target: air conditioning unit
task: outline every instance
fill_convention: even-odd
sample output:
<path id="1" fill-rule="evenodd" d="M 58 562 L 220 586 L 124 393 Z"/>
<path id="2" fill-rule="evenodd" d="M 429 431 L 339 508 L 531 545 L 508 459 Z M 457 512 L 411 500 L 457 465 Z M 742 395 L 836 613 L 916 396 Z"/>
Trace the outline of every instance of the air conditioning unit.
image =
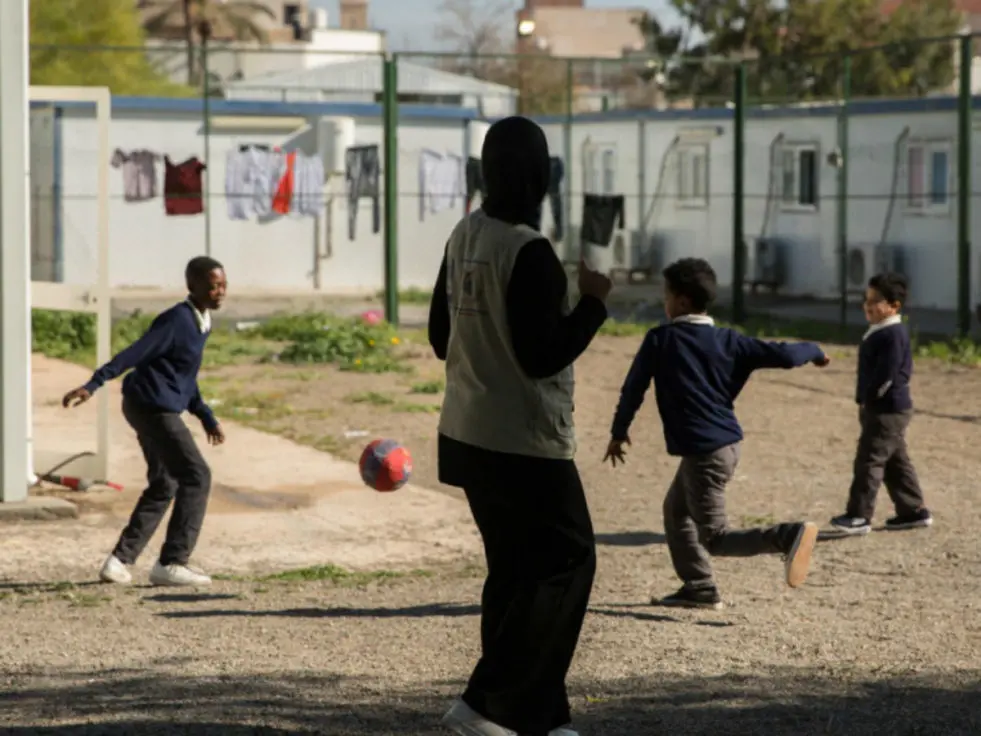
<path id="1" fill-rule="evenodd" d="M 745 277 L 754 293 L 760 285 L 775 291 L 786 283 L 787 275 L 787 243 L 779 238 L 767 237 L 751 239 L 744 252 L 746 260 Z"/>
<path id="2" fill-rule="evenodd" d="M 870 278 L 877 273 L 888 271 L 902 274 L 908 278 L 907 267 L 903 246 L 892 244 L 866 243 L 849 245 L 847 256 L 847 283 L 849 290 L 860 291 L 864 290 Z"/>

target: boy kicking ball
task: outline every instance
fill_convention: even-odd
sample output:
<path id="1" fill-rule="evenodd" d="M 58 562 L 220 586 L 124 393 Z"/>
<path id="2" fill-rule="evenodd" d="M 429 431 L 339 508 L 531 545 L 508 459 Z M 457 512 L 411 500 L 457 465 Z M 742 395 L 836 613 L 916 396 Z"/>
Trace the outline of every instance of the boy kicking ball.
<path id="1" fill-rule="evenodd" d="M 784 523 L 768 528 L 733 530 L 728 525 L 725 509 L 725 489 L 739 463 L 742 432 L 732 405 L 754 370 L 765 368 L 789 369 L 810 364 L 825 367 L 830 361 L 818 344 L 766 342 L 715 326 L 707 311 L 717 295 L 716 273 L 706 261 L 687 257 L 664 269 L 665 309 L 669 321 L 647 333 L 625 380 L 612 426 L 612 435 L 604 460 L 624 463 L 629 428 L 652 381 L 669 454 L 682 458 L 663 505 L 665 534 L 675 572 L 684 584 L 676 593 L 652 602 L 657 605 L 718 609 L 723 603 L 713 576 L 709 556 L 748 557 L 771 553 L 784 554 L 786 582 L 792 587 L 803 585 L 819 530 L 810 522 Z"/>
<path id="2" fill-rule="evenodd" d="M 864 535 L 870 532 L 876 497 L 884 482 L 897 514 L 885 522 L 886 530 L 901 530 L 931 526 L 933 518 L 924 504 L 923 495 L 915 469 L 908 455 L 905 434 L 912 417 L 912 404 L 909 384 L 913 368 L 910 339 L 900 313 L 907 296 L 906 279 L 898 274 L 885 273 L 871 277 L 865 294 L 864 311 L 870 326 L 863 338 L 859 353 L 856 395 L 861 431 L 854 466 L 854 473 L 845 514 L 832 519 L 831 524 L 836 530 L 852 535 Z"/>
<path id="3" fill-rule="evenodd" d="M 211 445 L 221 444 L 225 438 L 220 425 L 202 398 L 196 380 L 211 327 L 211 311 L 220 308 L 228 286 L 222 264 L 208 257 L 196 257 L 187 264 L 185 275 L 189 295 L 186 300 L 159 314 L 142 337 L 95 372 L 88 383 L 65 394 L 62 403 L 65 408 L 86 402 L 100 386 L 130 370 L 123 382 L 123 414 L 136 434 L 147 464 L 148 483 L 116 545 L 100 571 L 101 581 L 128 585 L 133 579 L 129 570 L 152 537 L 173 500 L 174 507 L 160 556 L 150 574 L 150 584 L 162 586 L 199 586 L 211 584 L 211 577 L 187 566 L 205 517 L 211 481 L 210 470 L 180 414 L 187 409 L 201 421 Z"/>

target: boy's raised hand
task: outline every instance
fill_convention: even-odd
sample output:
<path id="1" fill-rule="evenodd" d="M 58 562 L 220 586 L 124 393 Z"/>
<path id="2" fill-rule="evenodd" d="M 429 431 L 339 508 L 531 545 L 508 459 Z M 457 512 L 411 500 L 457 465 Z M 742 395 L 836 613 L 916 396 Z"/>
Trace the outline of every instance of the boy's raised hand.
<path id="1" fill-rule="evenodd" d="M 616 468 L 617 462 L 625 464 L 625 451 L 624 446 L 632 444 L 628 436 L 621 440 L 611 439 L 609 443 L 602 462 L 609 460 L 612 466 Z"/>
<path id="2" fill-rule="evenodd" d="M 830 357 L 826 354 L 822 353 L 822 357 L 813 361 L 814 365 L 823 368 L 828 366 L 831 361 Z"/>

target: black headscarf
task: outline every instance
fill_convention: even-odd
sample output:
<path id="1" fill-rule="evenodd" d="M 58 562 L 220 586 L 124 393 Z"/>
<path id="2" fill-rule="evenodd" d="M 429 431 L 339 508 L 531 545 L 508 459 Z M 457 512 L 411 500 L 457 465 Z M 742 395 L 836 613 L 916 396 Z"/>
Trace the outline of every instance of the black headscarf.
<path id="1" fill-rule="evenodd" d="M 482 150 L 482 172 L 485 190 L 482 208 L 489 216 L 515 224 L 525 224 L 538 229 L 540 222 L 541 206 L 548 189 L 550 174 L 550 160 L 546 135 L 538 125 L 527 118 L 515 116 L 502 119 L 492 125 L 487 133 Z"/>

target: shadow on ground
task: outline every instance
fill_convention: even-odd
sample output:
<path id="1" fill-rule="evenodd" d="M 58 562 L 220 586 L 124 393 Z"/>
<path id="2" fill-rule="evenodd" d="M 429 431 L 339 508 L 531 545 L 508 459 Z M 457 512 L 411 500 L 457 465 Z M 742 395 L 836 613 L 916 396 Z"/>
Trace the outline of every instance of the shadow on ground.
<path id="1" fill-rule="evenodd" d="M 442 734 L 438 718 L 463 683 L 437 683 L 428 691 L 392 691 L 381 683 L 332 675 L 315 676 L 297 673 L 244 677 L 190 678 L 185 675 L 142 675 L 132 671 L 54 673 L 22 686 L 28 675 L 8 674 L 8 686 L 0 696 L 0 723 L 8 735 L 47 734 L 119 736 L 141 734 L 221 735 L 315 733 L 334 736 L 415 734 L 419 736 Z M 710 734 L 774 736 L 880 734 L 895 736 L 963 736 L 981 733 L 979 672 L 962 672 L 866 682 L 850 681 L 817 669 L 788 669 L 761 676 L 735 675 L 711 678 L 641 678 L 610 681 L 574 681 L 571 686 L 577 723 L 584 736 L 624 736 Z"/>

